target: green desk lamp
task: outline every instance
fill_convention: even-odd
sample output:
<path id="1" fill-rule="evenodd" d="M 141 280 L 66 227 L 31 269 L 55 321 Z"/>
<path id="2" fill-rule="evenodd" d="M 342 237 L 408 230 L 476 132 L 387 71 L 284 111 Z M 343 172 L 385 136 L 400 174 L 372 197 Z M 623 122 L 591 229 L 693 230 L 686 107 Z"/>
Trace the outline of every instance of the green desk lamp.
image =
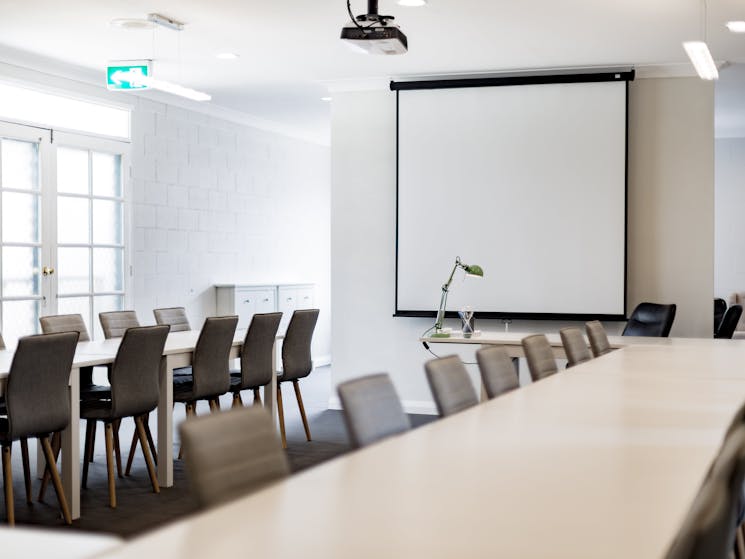
<path id="1" fill-rule="evenodd" d="M 446 338 L 451 335 L 447 332 L 443 332 L 442 329 L 449 289 L 451 284 L 456 270 L 461 267 L 468 276 L 483 277 L 483 269 L 478 265 L 467 265 L 462 262 L 459 257 L 456 257 L 455 263 L 447 281 L 442 287 L 442 292 L 440 304 L 434 327 L 435 332 L 431 336 L 435 338 Z"/>

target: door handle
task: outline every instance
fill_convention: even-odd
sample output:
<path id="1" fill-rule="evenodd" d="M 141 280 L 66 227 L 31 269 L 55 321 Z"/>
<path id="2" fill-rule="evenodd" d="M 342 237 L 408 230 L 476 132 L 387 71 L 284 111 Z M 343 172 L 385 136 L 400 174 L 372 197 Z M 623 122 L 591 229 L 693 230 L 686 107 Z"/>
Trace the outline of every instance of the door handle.
<path id="1" fill-rule="evenodd" d="M 42 269 L 42 274 L 45 276 L 53 275 L 55 273 L 55 269 L 52 267 L 44 266 Z"/>

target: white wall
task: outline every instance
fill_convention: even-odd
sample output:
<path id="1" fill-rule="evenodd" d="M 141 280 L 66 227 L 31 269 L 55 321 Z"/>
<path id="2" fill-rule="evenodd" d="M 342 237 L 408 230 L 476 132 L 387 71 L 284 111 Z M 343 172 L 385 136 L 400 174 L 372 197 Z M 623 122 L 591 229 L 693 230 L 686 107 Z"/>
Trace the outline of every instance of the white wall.
<path id="1" fill-rule="evenodd" d="M 729 300 L 729 296 L 735 291 L 745 291 L 745 214 L 745 138 L 716 139 L 715 146 L 716 163 L 715 214 L 715 283 L 714 296 Z"/>
<path id="2" fill-rule="evenodd" d="M 216 307 L 215 283 L 315 283 L 315 304 L 322 310 L 314 339 L 314 357 L 317 363 L 330 361 L 329 226 L 330 187 L 328 147 L 221 120 L 200 113 L 140 98 L 133 111 L 132 166 L 134 305 L 141 320 L 151 322 L 153 308 L 183 304 L 193 324 L 200 324 L 206 316 L 214 315 Z"/>
<path id="3" fill-rule="evenodd" d="M 333 299 L 332 322 L 333 383 L 374 371 L 390 372 L 408 411 L 433 411 L 422 365 L 430 356 L 416 339 L 431 325 L 432 319 L 393 318 L 395 273 L 395 96 L 388 90 L 335 92 L 332 110 L 332 147 L 331 234 Z M 713 284 L 713 88 L 697 79 L 654 80 L 633 83 L 631 95 L 630 138 L 636 146 L 630 150 L 629 189 L 629 228 L 636 232 L 628 238 L 628 313 L 640 300 L 671 300 L 681 305 L 674 334 L 703 337 L 711 334 L 711 298 Z M 511 325 L 511 331 L 557 331 L 565 322 L 521 322 Z M 421 287 L 432 292 L 433 310 L 438 301 L 441 278 L 432 278 L 432 284 Z M 480 321 L 478 328 L 502 329 L 501 323 Z M 463 350 L 462 357 L 472 362 L 474 353 Z M 441 354 L 451 353 L 451 348 L 432 347 Z M 475 382 L 476 367 L 468 367 Z"/>

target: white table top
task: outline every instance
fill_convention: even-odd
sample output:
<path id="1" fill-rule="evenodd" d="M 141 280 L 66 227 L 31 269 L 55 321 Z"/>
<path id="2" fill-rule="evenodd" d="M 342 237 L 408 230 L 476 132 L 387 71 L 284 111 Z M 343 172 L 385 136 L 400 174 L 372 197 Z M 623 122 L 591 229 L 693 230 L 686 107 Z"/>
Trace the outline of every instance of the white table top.
<path id="1" fill-rule="evenodd" d="M 82 559 L 91 557 L 104 551 L 120 546 L 124 542 L 121 538 L 111 535 L 95 534 L 63 529 L 50 530 L 35 528 L 0 526 L 0 545 L 4 559 L 25 559 L 41 557 L 47 557 L 57 559 Z"/>
<path id="2" fill-rule="evenodd" d="M 745 399 L 745 344 L 709 340 L 672 342 L 627 347 L 450 417 L 318 466 L 248 497 L 153 532 L 103 556 L 121 559 L 157 556 L 163 559 L 233 556 L 248 549 L 258 557 L 378 558 L 382 557 L 487 558 L 661 558 L 679 526 L 717 449 L 730 418 Z"/>

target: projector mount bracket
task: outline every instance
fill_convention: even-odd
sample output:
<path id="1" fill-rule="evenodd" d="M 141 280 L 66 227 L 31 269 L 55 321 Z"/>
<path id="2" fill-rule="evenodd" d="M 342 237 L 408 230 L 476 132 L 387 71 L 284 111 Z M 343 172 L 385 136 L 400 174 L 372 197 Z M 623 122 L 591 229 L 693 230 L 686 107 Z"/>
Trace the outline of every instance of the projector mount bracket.
<path id="1" fill-rule="evenodd" d="M 367 5 L 368 5 L 367 14 L 355 16 L 352 14 L 350 0 L 347 0 L 347 7 L 351 19 L 359 28 L 365 28 L 360 24 L 370 24 L 364 27 L 371 27 L 376 25 L 383 26 L 387 26 L 389 22 L 395 20 L 394 16 L 388 15 L 382 15 L 378 13 L 378 0 L 368 0 Z"/>

